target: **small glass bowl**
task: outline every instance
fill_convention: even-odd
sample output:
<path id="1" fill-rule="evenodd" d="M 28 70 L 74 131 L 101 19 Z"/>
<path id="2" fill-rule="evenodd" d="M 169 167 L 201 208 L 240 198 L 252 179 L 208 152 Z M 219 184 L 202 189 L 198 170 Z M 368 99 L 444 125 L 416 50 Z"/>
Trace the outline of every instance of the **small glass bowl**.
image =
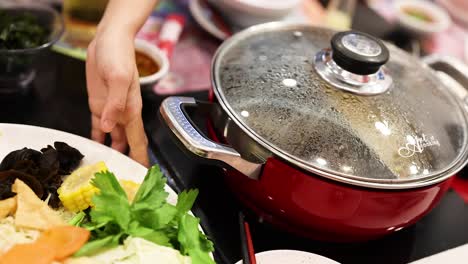
<path id="1" fill-rule="evenodd" d="M 17 93 L 25 90 L 31 83 L 34 79 L 36 74 L 36 63 L 44 56 L 54 43 L 58 41 L 64 32 L 64 23 L 62 18 L 58 12 L 47 6 L 35 4 L 22 5 L 18 4 L 6 4 L 2 3 L 0 6 L 0 11 L 5 13 L 14 15 L 18 14 L 27 13 L 37 18 L 39 24 L 49 29 L 50 33 L 47 42 L 37 47 L 25 49 L 0 49 L 0 94 L 6 94 Z"/>

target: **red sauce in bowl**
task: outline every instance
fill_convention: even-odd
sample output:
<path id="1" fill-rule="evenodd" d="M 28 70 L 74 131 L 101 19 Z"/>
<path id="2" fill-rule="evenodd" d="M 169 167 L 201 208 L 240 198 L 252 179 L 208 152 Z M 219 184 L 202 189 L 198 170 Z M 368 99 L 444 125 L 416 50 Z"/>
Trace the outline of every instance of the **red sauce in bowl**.
<path id="1" fill-rule="evenodd" d="M 159 71 L 160 67 L 158 63 L 153 59 L 149 56 L 141 52 L 137 51 L 136 52 L 135 56 L 136 60 L 136 63 L 139 75 L 139 77 L 143 77 L 151 75 Z"/>

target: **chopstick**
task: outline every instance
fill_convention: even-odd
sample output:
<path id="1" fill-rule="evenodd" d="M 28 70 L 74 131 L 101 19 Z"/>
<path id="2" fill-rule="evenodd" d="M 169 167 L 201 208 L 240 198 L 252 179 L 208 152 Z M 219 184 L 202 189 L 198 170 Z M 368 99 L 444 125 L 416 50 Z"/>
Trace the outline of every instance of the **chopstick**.
<path id="1" fill-rule="evenodd" d="M 256 264 L 255 251 L 254 253 L 253 243 L 251 237 L 250 229 L 249 225 L 247 221 L 245 221 L 245 217 L 243 213 L 239 211 L 240 238 L 241 236 L 241 247 L 243 260 L 243 264 Z"/>

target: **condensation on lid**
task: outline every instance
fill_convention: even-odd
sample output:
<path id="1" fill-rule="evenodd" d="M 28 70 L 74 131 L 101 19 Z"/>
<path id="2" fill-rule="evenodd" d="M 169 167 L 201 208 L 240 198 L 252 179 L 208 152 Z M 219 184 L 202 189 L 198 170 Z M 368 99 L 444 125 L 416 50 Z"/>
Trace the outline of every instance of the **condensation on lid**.
<path id="1" fill-rule="evenodd" d="M 385 181 L 393 184 L 424 179 L 442 174 L 466 158 L 467 139 L 466 134 L 467 118 L 460 105 L 433 74 L 417 60 L 392 45 L 387 45 L 390 51 L 390 59 L 386 66 L 394 81 L 393 87 L 383 94 L 372 96 L 356 95 L 334 88 L 320 78 L 314 68 L 314 57 L 317 52 L 330 46 L 330 40 L 334 32 L 326 29 L 302 26 L 274 29 L 246 31 L 226 42 L 218 53 L 214 63 L 214 79 L 216 93 L 220 102 L 242 128 L 275 154 L 312 171 L 320 170 L 327 173 L 369 181 Z"/>

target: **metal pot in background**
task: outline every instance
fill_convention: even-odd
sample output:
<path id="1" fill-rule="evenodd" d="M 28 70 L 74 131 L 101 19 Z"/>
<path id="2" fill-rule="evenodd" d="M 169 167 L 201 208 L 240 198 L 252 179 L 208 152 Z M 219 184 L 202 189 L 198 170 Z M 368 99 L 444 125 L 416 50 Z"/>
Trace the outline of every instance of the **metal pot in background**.
<path id="1" fill-rule="evenodd" d="M 467 138 L 468 115 L 465 104 L 455 96 L 450 86 L 440 80 L 429 67 L 400 49 L 360 32 L 337 32 L 312 26 L 270 23 L 249 28 L 233 36 L 220 47 L 212 63 L 213 101 L 209 115 L 210 133 L 209 137 L 200 134 L 186 117 L 184 107 L 201 107 L 193 98 L 169 97 L 162 104 L 160 110 L 163 119 L 186 148 L 197 155 L 222 164 L 226 169 L 226 180 L 233 191 L 244 204 L 264 219 L 290 232 L 323 240 L 342 241 L 367 240 L 397 231 L 416 222 L 434 207 L 449 187 L 451 177 L 465 165 L 468 159 Z"/>

